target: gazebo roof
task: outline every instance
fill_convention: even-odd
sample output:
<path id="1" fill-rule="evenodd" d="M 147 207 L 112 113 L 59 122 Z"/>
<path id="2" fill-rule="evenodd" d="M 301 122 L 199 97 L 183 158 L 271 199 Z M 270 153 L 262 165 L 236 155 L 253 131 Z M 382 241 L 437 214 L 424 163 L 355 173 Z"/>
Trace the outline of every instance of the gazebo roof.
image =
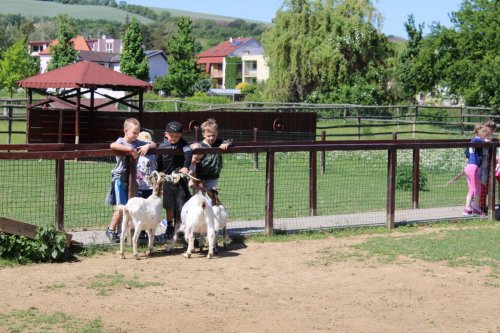
<path id="1" fill-rule="evenodd" d="M 118 90 L 133 90 L 137 88 L 148 89 L 153 88 L 148 82 L 140 80 L 89 61 L 80 61 L 54 70 L 24 79 L 19 81 L 19 86 L 23 88 L 38 88 L 42 89 L 51 88 L 86 88 L 90 89 L 101 88 L 106 88 Z"/>

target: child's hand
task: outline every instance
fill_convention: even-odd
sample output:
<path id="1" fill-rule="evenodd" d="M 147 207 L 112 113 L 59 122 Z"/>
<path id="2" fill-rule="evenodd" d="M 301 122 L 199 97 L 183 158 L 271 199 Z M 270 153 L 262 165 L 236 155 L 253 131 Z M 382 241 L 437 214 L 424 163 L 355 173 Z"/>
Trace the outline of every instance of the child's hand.
<path id="1" fill-rule="evenodd" d="M 229 148 L 229 144 L 228 143 L 224 143 L 219 146 L 222 150 L 227 150 Z"/>
<path id="2" fill-rule="evenodd" d="M 184 167 L 180 169 L 179 168 L 179 172 L 183 173 L 188 174 L 188 168 Z"/>
<path id="3" fill-rule="evenodd" d="M 146 155 L 149 150 L 151 146 L 150 144 L 145 144 L 147 145 L 144 145 L 138 148 L 138 153 L 142 156 Z"/>
<path id="4" fill-rule="evenodd" d="M 139 157 L 139 152 L 133 148 L 131 148 L 131 150 L 129 152 L 130 156 L 131 154 L 132 156 L 135 160 Z"/>

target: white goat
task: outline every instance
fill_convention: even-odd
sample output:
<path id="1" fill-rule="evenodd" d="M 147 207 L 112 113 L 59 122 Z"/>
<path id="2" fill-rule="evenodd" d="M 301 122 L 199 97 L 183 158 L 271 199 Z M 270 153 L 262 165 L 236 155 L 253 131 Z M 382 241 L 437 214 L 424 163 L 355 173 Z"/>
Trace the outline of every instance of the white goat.
<path id="1" fill-rule="evenodd" d="M 181 224 L 178 231 L 180 232 L 184 231 L 184 237 L 188 243 L 188 247 L 185 255 L 189 259 L 194 248 L 195 233 L 207 236 L 209 244 L 207 258 L 212 259 L 214 254 L 215 239 L 214 212 L 208 198 L 200 191 L 199 191 L 189 199 L 184 205 L 181 212 Z M 174 247 L 179 233 L 175 233 L 172 246 Z"/>
<path id="2" fill-rule="evenodd" d="M 138 238 L 141 231 L 145 230 L 148 236 L 148 248 L 146 256 L 155 251 L 153 245 L 155 233 L 162 216 L 162 201 L 161 192 L 164 182 L 169 180 L 168 176 L 161 172 L 153 171 L 151 176 L 151 180 L 153 187 L 153 194 L 146 199 L 139 197 L 131 198 L 126 205 L 120 205 L 115 208 L 122 211 L 123 215 L 120 240 L 120 253 L 122 258 L 125 259 L 124 250 L 124 243 L 126 234 L 131 239 L 131 228 L 135 229 L 132 239 L 133 253 L 136 259 L 139 259 L 137 247 Z"/>
<path id="3" fill-rule="evenodd" d="M 216 238 L 214 249 L 214 253 L 218 253 L 217 246 L 217 237 L 220 230 L 222 234 L 223 244 L 223 248 L 227 250 L 227 232 L 226 228 L 229 214 L 228 212 L 221 202 L 218 196 L 219 189 L 215 188 L 206 192 L 209 197 L 210 197 L 213 211 L 214 211 L 214 224 L 215 228 Z"/>

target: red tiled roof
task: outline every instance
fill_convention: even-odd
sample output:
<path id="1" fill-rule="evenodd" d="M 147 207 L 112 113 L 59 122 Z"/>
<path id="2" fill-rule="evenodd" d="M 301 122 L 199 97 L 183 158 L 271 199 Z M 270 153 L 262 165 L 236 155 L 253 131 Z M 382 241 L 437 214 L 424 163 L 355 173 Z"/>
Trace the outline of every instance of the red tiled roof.
<path id="1" fill-rule="evenodd" d="M 129 90 L 133 88 L 138 88 L 151 89 L 152 87 L 149 83 L 110 69 L 104 67 L 98 64 L 88 61 L 81 61 L 54 70 L 24 79 L 18 82 L 19 86 L 25 88 L 38 88 L 42 89 L 51 88 L 105 88 Z"/>
<path id="2" fill-rule="evenodd" d="M 218 45 L 198 54 L 198 56 L 200 59 L 208 57 L 226 57 L 234 51 L 245 44 L 250 38 L 237 38 L 229 41 L 226 41 Z"/>
<path id="3" fill-rule="evenodd" d="M 73 43 L 75 50 L 80 51 L 91 51 L 91 49 L 87 43 L 87 42 L 83 36 L 76 36 L 75 38 L 71 39 L 72 44 Z M 50 54 L 50 50 L 51 46 L 55 46 L 59 43 L 58 39 L 54 39 L 56 40 L 51 41 L 48 47 L 44 50 L 40 52 L 41 55 Z"/>
<path id="4" fill-rule="evenodd" d="M 210 64 L 219 63 L 223 63 L 223 61 L 224 57 L 205 57 L 207 58 L 203 58 L 199 59 L 198 63 L 201 64 Z"/>

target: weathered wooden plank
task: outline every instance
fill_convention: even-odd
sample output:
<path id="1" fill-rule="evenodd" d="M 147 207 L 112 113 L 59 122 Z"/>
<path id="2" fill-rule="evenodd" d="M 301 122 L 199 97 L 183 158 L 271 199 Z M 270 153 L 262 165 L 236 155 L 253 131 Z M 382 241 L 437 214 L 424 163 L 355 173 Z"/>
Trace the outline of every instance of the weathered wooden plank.
<path id="1" fill-rule="evenodd" d="M 0 217 L 0 231 L 10 235 L 24 236 L 26 238 L 34 240 L 36 236 L 36 226 L 34 225 L 15 220 L 3 217 Z M 67 233 L 64 233 L 66 237 L 66 247 L 69 247 L 71 245 L 72 235 Z"/>

